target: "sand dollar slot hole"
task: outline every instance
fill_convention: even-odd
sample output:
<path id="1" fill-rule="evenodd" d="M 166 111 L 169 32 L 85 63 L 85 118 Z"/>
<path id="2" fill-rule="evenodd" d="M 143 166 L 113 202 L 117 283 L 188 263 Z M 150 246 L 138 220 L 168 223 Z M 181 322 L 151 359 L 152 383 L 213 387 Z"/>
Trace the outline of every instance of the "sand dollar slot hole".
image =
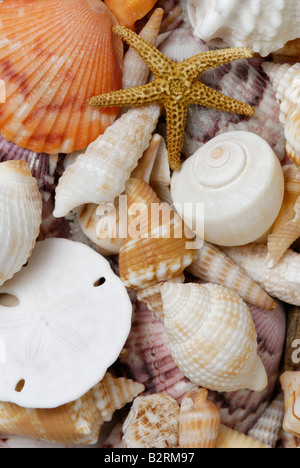
<path id="1" fill-rule="evenodd" d="M 25 380 L 23 379 L 21 379 L 17 384 L 15 388 L 15 390 L 17 393 L 21 393 L 23 391 L 25 384 Z"/>
<path id="2" fill-rule="evenodd" d="M 20 303 L 19 299 L 15 296 L 5 293 L 0 293 L 0 305 L 4 306 L 5 307 L 15 307 L 19 305 Z"/>
<path id="3" fill-rule="evenodd" d="M 98 287 L 103 285 L 106 281 L 106 278 L 102 277 L 94 283 L 94 287 Z"/>

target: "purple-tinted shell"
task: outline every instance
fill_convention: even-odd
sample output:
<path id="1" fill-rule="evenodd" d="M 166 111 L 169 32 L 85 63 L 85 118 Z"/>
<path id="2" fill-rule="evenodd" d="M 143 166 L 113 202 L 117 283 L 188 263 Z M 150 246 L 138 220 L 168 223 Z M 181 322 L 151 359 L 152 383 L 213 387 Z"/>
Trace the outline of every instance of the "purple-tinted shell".
<path id="1" fill-rule="evenodd" d="M 256 112 L 251 118 L 194 105 L 189 107 L 183 152 L 185 157 L 191 156 L 204 144 L 218 135 L 231 131 L 247 131 L 257 134 L 267 141 L 281 160 L 285 155 L 285 143 L 284 130 L 279 118 L 279 105 L 273 87 L 261 67 L 262 59 L 254 59 L 250 60 L 238 60 L 229 64 L 204 72 L 200 79 L 206 85 L 224 94 L 245 102 L 253 106 Z M 192 56 L 209 50 L 208 45 L 194 36 L 192 32 L 184 29 L 178 29 L 169 34 L 160 45 L 159 49 L 167 56 L 176 62 L 181 62 Z M 164 132 L 164 124 L 160 130 Z"/>

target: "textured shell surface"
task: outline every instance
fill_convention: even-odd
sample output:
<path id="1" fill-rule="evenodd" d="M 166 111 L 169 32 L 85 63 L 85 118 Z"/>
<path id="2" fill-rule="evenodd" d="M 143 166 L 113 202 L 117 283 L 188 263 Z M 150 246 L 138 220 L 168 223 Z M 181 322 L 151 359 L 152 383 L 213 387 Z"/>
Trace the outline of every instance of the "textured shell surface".
<path id="1" fill-rule="evenodd" d="M 170 351 L 175 361 L 186 377 L 197 385 L 220 392 L 244 389 L 263 391 L 268 385 L 267 375 L 263 363 L 257 353 L 258 346 L 255 326 L 250 311 L 245 303 L 232 291 L 222 286 L 210 284 L 200 285 L 190 283 L 184 284 L 165 283 L 162 287 L 162 297 L 164 309 L 164 325 L 170 341 Z"/>
<path id="2" fill-rule="evenodd" d="M 228 427 L 221 424 L 219 431 L 218 436 L 216 443 L 216 448 L 223 449 L 266 449 L 271 447 L 266 445 L 259 441 L 258 441 L 251 437 L 235 431 Z"/>
<path id="3" fill-rule="evenodd" d="M 219 410 L 215 404 L 208 400 L 208 391 L 204 389 L 198 389 L 200 390 L 188 393 L 184 398 L 181 404 L 179 419 L 179 444 L 180 448 L 215 448 L 218 433 L 221 420 L 221 416 Z"/>
<path id="4" fill-rule="evenodd" d="M 40 227 L 42 219 L 42 197 L 39 191 L 37 181 L 33 178 L 25 161 L 16 161 L 15 160 L 0 163 L 0 216 L 1 220 L 0 235 L 1 252 L 0 259 L 0 286 L 15 275 L 27 261 L 31 254 L 40 231 Z"/>
<path id="5" fill-rule="evenodd" d="M 275 91 L 261 66 L 262 59 L 253 59 L 251 60 L 242 60 L 204 72 L 200 79 L 204 84 L 224 94 L 237 99 L 241 97 L 255 109 L 254 115 L 250 118 L 193 105 L 189 107 L 188 112 L 183 152 L 185 157 L 191 156 L 204 144 L 216 136 L 231 131 L 247 131 L 257 134 L 267 141 L 279 158 L 283 159 L 285 155 L 285 143 L 284 130 L 279 119 L 280 110 Z M 158 49 L 173 61 L 178 62 L 185 60 L 195 55 L 210 50 L 209 46 L 198 38 L 193 35 L 191 31 L 183 29 L 178 29 L 168 34 Z M 272 114 L 272 119 L 268 118 Z"/>
<path id="6" fill-rule="evenodd" d="M 286 64 L 280 65 L 282 64 L 265 63 L 263 67 L 272 82 L 277 94 L 277 98 L 280 103 L 280 119 L 284 126 L 285 136 L 287 141 L 286 146 L 287 153 L 290 159 L 299 167 L 300 165 L 300 123 L 299 119 L 300 109 L 300 63 L 296 63 L 295 65 Z"/>
<path id="7" fill-rule="evenodd" d="M 222 39 L 227 46 L 236 47 L 243 46 L 247 47 L 264 56 L 282 47 L 289 41 L 298 38 L 300 25 L 300 8 L 298 0 L 261 0 L 253 2 L 252 0 L 187 0 L 188 13 L 191 24 L 194 30 L 194 34 L 207 42 L 216 39 Z"/>
<path id="8" fill-rule="evenodd" d="M 294 372 L 286 371 L 280 378 L 281 385 L 284 392 L 285 400 L 285 414 L 283 426 L 283 429 L 297 437 L 300 437 L 300 372 Z"/>
<path id="9" fill-rule="evenodd" d="M 126 183 L 144 152 L 148 148 L 152 134 L 155 129 L 160 113 L 160 108 L 157 104 L 149 106 L 131 109 L 114 122 L 100 137 L 89 146 L 84 154 L 79 155 L 74 163 L 68 167 L 60 179 L 56 191 L 56 200 L 54 216 L 61 217 L 66 215 L 72 210 L 84 204 L 92 203 L 97 204 L 104 202 L 112 203 L 117 196 L 124 192 Z"/>
<path id="10" fill-rule="evenodd" d="M 143 391 L 144 387 L 140 384 L 124 378 L 115 378 L 110 373 L 106 373 L 103 379 L 94 387 L 79 399 L 57 408 L 49 409 L 34 409 L 22 408 L 14 404 L 8 403 L 0 403 L 0 431 L 4 434 L 15 434 L 52 442 L 69 446 L 95 444 L 98 440 L 100 429 L 103 423 L 111 420 L 115 411 L 121 408 L 131 401 L 139 394 Z M 20 440 L 17 445 L 20 447 Z M 41 445 L 40 441 L 37 445 Z"/>
<path id="11" fill-rule="evenodd" d="M 226 133 L 214 138 L 203 146 L 191 157 L 183 163 L 181 170 L 173 173 L 171 184 L 171 194 L 177 210 L 189 228 L 201 237 L 203 227 L 196 208 L 185 213 L 184 207 L 186 203 L 193 203 L 194 208 L 201 202 L 204 206 L 204 237 L 206 241 L 219 245 L 234 246 L 246 244 L 255 241 L 264 235 L 270 229 L 277 217 L 282 204 L 284 193 L 284 179 L 283 172 L 278 159 L 269 144 L 257 135 L 250 132 L 237 131 Z"/>
<path id="12" fill-rule="evenodd" d="M 112 123 L 116 116 L 118 109 L 92 110 L 88 104 L 88 98 L 95 94 L 119 89 L 122 85 L 122 64 L 123 46 L 120 40 L 113 36 L 111 28 L 116 21 L 105 5 L 97 0 L 55 0 L 51 2 L 30 0 L 7 0 L 0 5 L 1 26 L 0 33 L 1 42 L 0 53 L 0 74 L 6 84 L 7 96 L 6 104 L 2 105 L 0 119 L 1 135 L 8 140 L 37 152 L 57 153 L 61 152 L 66 153 L 84 148 L 95 139 Z"/>
<path id="13" fill-rule="evenodd" d="M 174 399 L 167 395 L 162 393 L 157 394 L 137 397 L 134 401 L 129 414 L 123 426 L 123 430 L 124 434 L 122 440 L 126 448 L 173 448 L 178 446 L 179 426 L 179 413 L 180 409 L 178 403 Z"/>
<path id="14" fill-rule="evenodd" d="M 131 324 L 132 306 L 126 290 L 120 280 L 113 272 L 108 262 L 93 250 L 83 244 L 64 239 L 48 239 L 37 243 L 27 265 L 11 280 L 5 283 L 0 289 L 0 334 L 5 353 L 5 362 L 1 364 L 0 400 L 14 403 L 27 408 L 53 408 L 77 399 L 99 382 L 106 372 L 107 368 L 115 362 L 121 351 L 129 333 Z M 8 304 L 5 297 L 16 299 L 14 303 Z"/>
<path id="15" fill-rule="evenodd" d="M 300 255 L 289 248 L 278 263 L 272 268 L 268 268 L 266 261 L 268 250 L 266 245 L 258 245 L 252 244 L 247 246 L 226 248 L 223 251 L 244 270 L 272 296 L 279 299 L 284 302 L 294 305 L 300 305 Z"/>

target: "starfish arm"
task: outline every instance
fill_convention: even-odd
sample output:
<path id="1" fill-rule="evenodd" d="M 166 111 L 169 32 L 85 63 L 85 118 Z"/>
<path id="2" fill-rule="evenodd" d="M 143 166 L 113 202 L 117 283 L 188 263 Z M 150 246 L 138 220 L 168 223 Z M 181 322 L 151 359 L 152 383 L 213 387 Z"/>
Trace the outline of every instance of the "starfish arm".
<path id="1" fill-rule="evenodd" d="M 155 47 L 142 38 L 132 31 L 122 26 L 113 26 L 113 32 L 121 38 L 135 50 L 139 55 L 148 65 L 151 70 L 155 76 L 162 77 L 167 77 L 175 71 L 176 64 L 169 59 L 164 55 Z"/>
<path id="2" fill-rule="evenodd" d="M 156 86 L 154 82 L 149 83 L 149 84 L 130 89 L 122 90 L 115 91 L 97 96 L 92 97 L 89 102 L 91 107 L 108 107 L 131 106 L 138 106 L 147 105 L 153 103 L 159 103 L 162 99 L 164 95 L 163 89 L 158 85 Z"/>
<path id="3" fill-rule="evenodd" d="M 253 57 L 253 51 L 243 47 L 238 48 L 234 48 L 218 50 L 214 50 L 198 54 L 185 61 L 181 63 L 177 64 L 177 68 L 185 79 L 192 80 L 197 78 L 206 70 L 215 68 L 219 66 L 224 65 L 236 60 L 244 58 L 249 58 Z"/>
<path id="4" fill-rule="evenodd" d="M 189 95 L 188 102 L 190 104 L 197 104 L 206 107 L 208 107 L 223 111 L 235 113 L 251 117 L 255 112 L 254 108 L 249 105 L 245 103 L 220 93 L 205 85 L 201 81 L 195 83 Z"/>
<path id="5" fill-rule="evenodd" d="M 188 107 L 186 103 L 182 101 L 180 102 L 172 101 L 172 100 L 165 103 L 164 104 L 166 110 L 167 120 L 167 142 L 169 158 L 169 163 L 172 170 L 179 170 L 181 165 L 180 157 L 184 139 L 184 135 L 185 127 L 187 116 L 187 111 Z"/>

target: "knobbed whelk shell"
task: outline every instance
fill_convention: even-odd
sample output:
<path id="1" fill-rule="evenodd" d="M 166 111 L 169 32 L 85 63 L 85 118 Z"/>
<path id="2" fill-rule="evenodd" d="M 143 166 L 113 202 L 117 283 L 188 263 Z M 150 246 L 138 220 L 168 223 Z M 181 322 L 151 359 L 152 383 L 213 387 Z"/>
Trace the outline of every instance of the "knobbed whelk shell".
<path id="1" fill-rule="evenodd" d="M 107 372 L 103 379 L 87 393 L 79 399 L 75 401 L 60 407 L 52 409 L 28 409 L 9 403 L 0 403 L 0 433 L 12 434 L 25 436 L 62 444 L 78 445 L 85 444 L 94 444 L 97 442 L 101 426 L 106 422 L 110 421 L 116 410 L 120 409 L 135 398 L 139 393 L 143 392 L 144 386 L 131 380 L 123 378 L 116 378 Z"/>
<path id="2" fill-rule="evenodd" d="M 115 119 L 118 109 L 92 110 L 88 103 L 89 97 L 93 95 L 119 89 L 122 85 L 122 66 L 123 46 L 121 41 L 112 34 L 112 27 L 117 21 L 103 3 L 98 0 L 54 0 L 50 2 L 46 0 L 7 0 L 0 5 L 1 26 L 0 31 L 0 76 L 6 82 L 7 99 L 0 111 L 0 133 L 7 140 L 12 141 L 19 146 L 38 152 L 55 153 L 67 153 L 84 148 L 98 137 Z"/>
<path id="3" fill-rule="evenodd" d="M 219 428 L 221 420 L 221 416 L 217 406 L 208 400 L 208 391 L 204 389 L 200 389 L 200 390 L 189 393 L 184 398 L 181 404 L 179 419 L 179 442 L 180 448 L 215 448 Z"/>
<path id="4" fill-rule="evenodd" d="M 246 302 L 250 303 L 267 310 L 274 310 L 277 305 L 263 289 L 235 263 L 225 254 L 215 246 L 205 242 L 202 248 L 198 249 L 197 254 L 197 259 L 188 267 L 188 271 L 201 280 L 226 286 L 237 294 Z"/>
<path id="5" fill-rule="evenodd" d="M 244 245 L 256 241 L 267 233 L 273 224 L 280 210 L 284 194 L 284 177 L 279 161 L 272 149 L 262 138 L 249 132 L 229 132 L 213 139 L 197 151 L 193 156 L 183 163 L 181 170 L 173 173 L 171 185 L 172 198 L 178 212 L 191 230 L 202 237 L 202 224 L 198 214 L 197 205 L 204 204 L 204 237 L 206 241 L 219 245 L 228 246 Z M 184 205 L 193 203 L 193 210 L 185 214 Z"/>
<path id="6" fill-rule="evenodd" d="M 181 284 L 165 283 L 161 289 L 164 311 L 164 325 L 170 341 L 170 351 L 175 361 L 186 377 L 197 385 L 220 392 L 227 392 L 245 389 L 260 391 L 264 390 L 268 383 L 266 372 L 262 362 L 257 353 L 258 348 L 256 331 L 250 311 L 246 305 L 237 295 L 226 287 L 210 284 L 201 285 L 195 284 Z"/>
<path id="7" fill-rule="evenodd" d="M 173 448 L 178 446 L 179 424 L 178 418 L 180 409 L 178 403 L 171 397 L 162 393 L 157 394 L 137 397 L 134 401 L 129 414 L 123 426 L 123 430 L 124 434 L 122 440 L 123 445 L 127 448 Z"/>
<path id="8" fill-rule="evenodd" d="M 88 147 L 86 153 L 79 155 L 74 164 L 68 167 L 60 179 L 56 191 L 56 201 L 54 217 L 62 217 L 66 215 L 72 210 L 84 204 L 92 203 L 99 204 L 104 202 L 113 203 L 115 198 L 125 191 L 125 184 L 144 152 L 148 147 L 152 134 L 155 129 L 160 113 L 160 107 L 155 105 L 131 109 L 118 119 L 94 142 Z"/>
<path id="9" fill-rule="evenodd" d="M 39 233 L 42 220 L 42 197 L 39 191 L 36 179 L 32 177 L 26 161 L 8 161 L 0 163 L 0 217 L 1 221 L 0 242 L 1 246 L 0 263 L 0 287 L 6 281 L 14 276 L 28 260 L 34 247 Z"/>
<path id="10" fill-rule="evenodd" d="M 285 397 L 285 414 L 283 426 L 284 430 L 296 436 L 296 437 L 300 437 L 300 372 L 294 372 L 286 371 L 280 378 L 280 380 Z"/>
<path id="11" fill-rule="evenodd" d="M 300 10 L 298 0 L 261 0 L 253 2 L 253 0 L 212 0 L 208 2 L 205 0 L 187 0 L 189 18 L 194 29 L 194 34 L 207 42 L 216 39 L 221 39 L 228 45 L 236 47 L 241 46 L 248 47 L 263 56 L 267 56 L 270 53 L 282 47 L 289 41 L 298 38 L 300 26 Z"/>
<path id="12" fill-rule="evenodd" d="M 287 153 L 290 159 L 299 167 L 300 165 L 300 123 L 299 119 L 300 109 L 300 101 L 299 97 L 300 93 L 300 62 L 293 65 L 286 64 L 282 65 L 267 62 L 262 66 L 269 77 L 277 94 L 277 98 L 280 103 L 280 119 L 284 126 L 285 135 L 287 143 L 286 146 Z"/>

